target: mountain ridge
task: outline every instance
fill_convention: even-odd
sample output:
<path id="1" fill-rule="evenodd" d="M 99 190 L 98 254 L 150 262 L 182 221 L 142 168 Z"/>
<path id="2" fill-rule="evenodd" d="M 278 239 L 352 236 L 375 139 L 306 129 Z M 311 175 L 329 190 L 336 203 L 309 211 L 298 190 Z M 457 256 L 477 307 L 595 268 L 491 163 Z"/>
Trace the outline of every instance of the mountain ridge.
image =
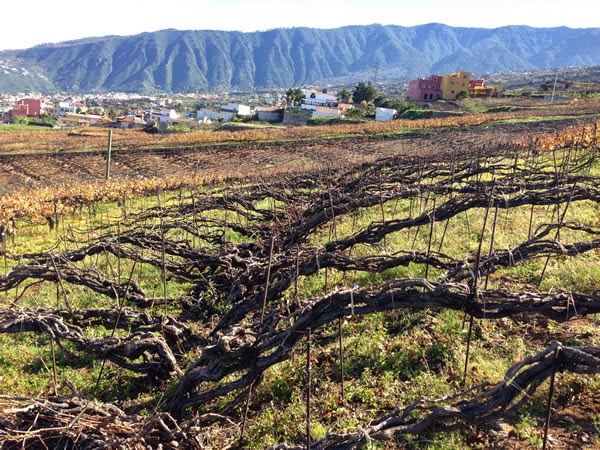
<path id="1" fill-rule="evenodd" d="M 451 27 L 437 22 L 413 27 L 394 25 L 354 25 L 332 29 L 322 29 L 305 27 L 283 28 L 254 32 L 168 29 L 127 36 L 108 36 L 39 45 L 27 49 L 0 51 L 0 60 L 7 61 L 15 67 L 27 68 L 28 76 L 22 76 L 23 71 L 0 70 L 0 91 L 36 89 L 76 92 L 117 91 L 146 93 L 165 92 L 199 92 L 296 86 L 343 77 L 351 78 L 379 66 L 382 76 L 388 72 L 405 79 L 436 73 L 448 73 L 459 70 L 483 73 L 532 70 L 563 66 L 600 66 L 600 28 L 539 28 L 517 25 L 489 28 Z"/>

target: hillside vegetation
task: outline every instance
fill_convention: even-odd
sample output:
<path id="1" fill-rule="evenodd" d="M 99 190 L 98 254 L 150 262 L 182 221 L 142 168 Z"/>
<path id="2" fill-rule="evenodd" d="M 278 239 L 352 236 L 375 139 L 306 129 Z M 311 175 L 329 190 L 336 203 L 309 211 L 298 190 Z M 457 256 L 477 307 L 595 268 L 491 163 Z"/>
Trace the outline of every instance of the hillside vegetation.
<path id="1" fill-rule="evenodd" d="M 111 36 L 37 46 L 29 49 L 0 52 L 0 59 L 9 69 L 0 72 L 0 91 L 11 92 L 54 89 L 71 92 L 113 91 L 130 92 L 195 92 L 294 86 L 343 78 L 356 80 L 371 72 L 375 66 L 381 67 L 380 76 L 408 79 L 433 73 L 448 73 L 458 70 L 467 70 L 476 73 L 531 70 L 551 67 L 600 65 L 600 29 L 534 28 L 523 26 L 510 26 L 493 29 L 452 27 L 440 24 L 429 24 L 410 27 L 373 25 L 345 27 L 331 30 L 306 28 L 277 29 L 251 33 L 200 30 L 192 31 L 167 30 L 130 36 Z M 30 74 L 16 77 L 10 66 L 20 73 L 25 70 Z"/>

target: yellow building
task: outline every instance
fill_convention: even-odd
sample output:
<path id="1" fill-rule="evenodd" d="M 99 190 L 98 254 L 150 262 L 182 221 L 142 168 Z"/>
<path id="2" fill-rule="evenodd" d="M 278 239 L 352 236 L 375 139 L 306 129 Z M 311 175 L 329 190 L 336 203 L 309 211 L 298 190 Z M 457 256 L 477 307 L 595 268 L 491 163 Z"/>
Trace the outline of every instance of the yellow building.
<path id="1" fill-rule="evenodd" d="M 469 92 L 469 85 L 471 74 L 470 72 L 456 72 L 450 75 L 446 75 L 442 76 L 441 84 L 442 98 L 447 100 L 451 100 L 456 99 L 458 95 L 462 92 Z"/>

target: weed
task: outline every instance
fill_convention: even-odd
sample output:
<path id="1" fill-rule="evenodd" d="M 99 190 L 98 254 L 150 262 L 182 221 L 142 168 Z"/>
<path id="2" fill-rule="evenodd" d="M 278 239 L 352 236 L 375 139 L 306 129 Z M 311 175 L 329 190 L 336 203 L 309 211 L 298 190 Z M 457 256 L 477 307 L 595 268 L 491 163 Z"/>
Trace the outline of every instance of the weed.
<path id="1" fill-rule="evenodd" d="M 594 414 L 591 418 L 594 426 L 595 431 L 598 436 L 595 440 L 600 441 L 600 413 L 596 413 L 598 414 Z"/>

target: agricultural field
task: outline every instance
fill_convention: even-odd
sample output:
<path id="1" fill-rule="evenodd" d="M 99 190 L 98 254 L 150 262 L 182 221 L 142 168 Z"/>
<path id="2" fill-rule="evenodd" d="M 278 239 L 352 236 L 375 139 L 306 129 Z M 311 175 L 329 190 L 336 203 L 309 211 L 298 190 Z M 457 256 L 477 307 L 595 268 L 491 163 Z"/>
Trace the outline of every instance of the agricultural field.
<path id="1" fill-rule="evenodd" d="M 206 135 L 200 132 L 173 136 L 115 133 L 110 180 L 104 180 L 106 133 L 90 128 L 77 137 L 62 131 L 40 131 L 34 136 L 0 134 L 0 233 L 0 440 L 3 448 L 107 448 L 278 449 L 379 448 L 384 449 L 593 448 L 600 446 L 600 100 L 475 115 L 459 118 L 243 132 Z"/>

